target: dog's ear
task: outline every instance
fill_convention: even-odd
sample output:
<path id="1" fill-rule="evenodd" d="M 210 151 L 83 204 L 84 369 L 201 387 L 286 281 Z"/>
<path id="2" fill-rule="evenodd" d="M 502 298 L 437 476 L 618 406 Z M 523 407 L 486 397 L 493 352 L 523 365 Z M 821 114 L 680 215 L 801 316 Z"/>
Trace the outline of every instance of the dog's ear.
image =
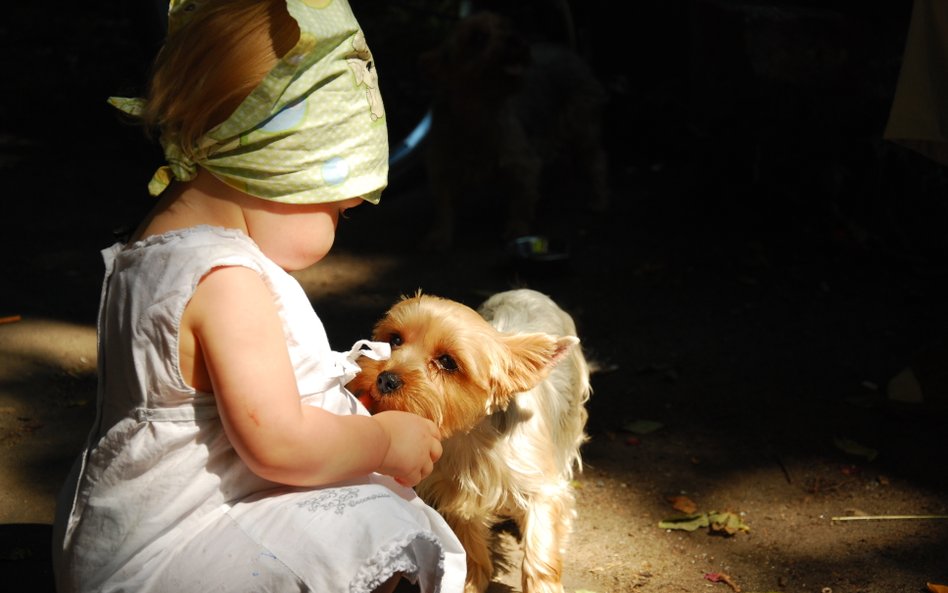
<path id="1" fill-rule="evenodd" d="M 550 366 L 554 366 L 562 360 L 574 346 L 578 345 L 580 342 L 579 338 L 574 336 L 561 336 L 556 339 L 556 349 Z"/>
<path id="2" fill-rule="evenodd" d="M 554 366 L 566 356 L 570 349 L 579 343 L 579 339 L 573 336 L 555 336 L 543 333 L 530 333 L 526 334 L 507 334 L 503 336 L 502 341 L 507 353 L 505 360 L 498 366 L 499 376 L 494 377 L 494 398 L 508 398 L 514 394 L 531 389 L 545 379 Z"/>

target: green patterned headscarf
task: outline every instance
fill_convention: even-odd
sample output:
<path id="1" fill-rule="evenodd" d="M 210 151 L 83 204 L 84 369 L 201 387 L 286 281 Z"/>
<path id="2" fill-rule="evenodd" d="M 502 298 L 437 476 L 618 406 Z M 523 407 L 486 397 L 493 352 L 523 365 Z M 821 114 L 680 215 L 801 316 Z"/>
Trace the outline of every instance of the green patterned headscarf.
<path id="1" fill-rule="evenodd" d="M 176 143 L 163 136 L 160 141 L 168 164 L 158 169 L 148 186 L 151 195 L 159 195 L 174 179 L 186 181 L 194 178 L 199 164 L 227 184 L 253 196 L 278 202 L 300 204 L 333 202 L 360 196 L 371 203 L 378 203 L 382 189 L 387 185 L 388 141 L 385 116 L 374 62 L 360 27 L 346 0 L 286 0 L 288 12 L 300 26 L 300 39 L 226 120 L 209 131 L 199 142 L 194 158 L 188 158 Z M 169 31 L 180 24 L 206 0 L 171 0 L 169 10 Z M 112 97 L 109 102 L 134 116 L 142 112 L 143 100 Z"/>

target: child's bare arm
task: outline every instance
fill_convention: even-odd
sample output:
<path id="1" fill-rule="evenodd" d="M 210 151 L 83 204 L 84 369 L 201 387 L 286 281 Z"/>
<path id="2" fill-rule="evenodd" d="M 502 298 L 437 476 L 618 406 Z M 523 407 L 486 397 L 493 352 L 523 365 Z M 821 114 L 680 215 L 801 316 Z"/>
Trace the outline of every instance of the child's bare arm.
<path id="1" fill-rule="evenodd" d="M 412 414 L 390 413 L 373 416 L 341 416 L 301 403 L 281 323 L 270 291 L 256 272 L 241 266 L 216 269 L 203 279 L 187 308 L 181 330 L 193 332 L 210 379 L 226 432 L 240 456 L 256 474 L 275 482 L 304 486 L 327 484 L 375 471 L 390 475 L 411 487 L 431 472 L 433 464 L 441 455 L 440 435 L 434 423 Z"/>

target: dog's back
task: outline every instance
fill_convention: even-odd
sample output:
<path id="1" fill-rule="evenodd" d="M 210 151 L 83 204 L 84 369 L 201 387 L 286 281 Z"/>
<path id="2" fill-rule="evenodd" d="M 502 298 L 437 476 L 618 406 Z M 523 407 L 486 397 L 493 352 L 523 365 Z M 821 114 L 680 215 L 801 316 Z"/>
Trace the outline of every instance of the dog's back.
<path id="1" fill-rule="evenodd" d="M 519 395 L 508 412 L 512 414 L 537 413 L 544 417 L 554 437 L 558 466 L 568 479 L 572 479 L 573 470 L 581 468 L 580 446 L 588 439 L 584 431 L 587 418 L 585 404 L 591 393 L 588 365 L 580 344 L 570 349 L 568 356 L 555 366 L 547 379 L 532 390 Z M 554 335 L 577 336 L 574 319 L 546 295 L 532 289 L 516 289 L 495 294 L 478 307 L 478 312 L 499 331 L 513 333 L 545 332 Z"/>

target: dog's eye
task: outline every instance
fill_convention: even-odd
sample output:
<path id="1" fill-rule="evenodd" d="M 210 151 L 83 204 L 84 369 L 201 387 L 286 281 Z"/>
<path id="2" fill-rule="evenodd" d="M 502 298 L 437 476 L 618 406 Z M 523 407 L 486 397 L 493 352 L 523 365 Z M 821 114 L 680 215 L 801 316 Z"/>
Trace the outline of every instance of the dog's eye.
<path id="1" fill-rule="evenodd" d="M 397 333 L 394 333 L 389 336 L 388 343 L 393 347 L 397 347 L 403 344 L 403 339 L 401 335 Z"/>
<path id="2" fill-rule="evenodd" d="M 437 358 L 437 363 L 440 369 L 446 371 L 453 372 L 458 370 L 458 366 L 455 360 L 449 354 L 443 354 Z"/>

